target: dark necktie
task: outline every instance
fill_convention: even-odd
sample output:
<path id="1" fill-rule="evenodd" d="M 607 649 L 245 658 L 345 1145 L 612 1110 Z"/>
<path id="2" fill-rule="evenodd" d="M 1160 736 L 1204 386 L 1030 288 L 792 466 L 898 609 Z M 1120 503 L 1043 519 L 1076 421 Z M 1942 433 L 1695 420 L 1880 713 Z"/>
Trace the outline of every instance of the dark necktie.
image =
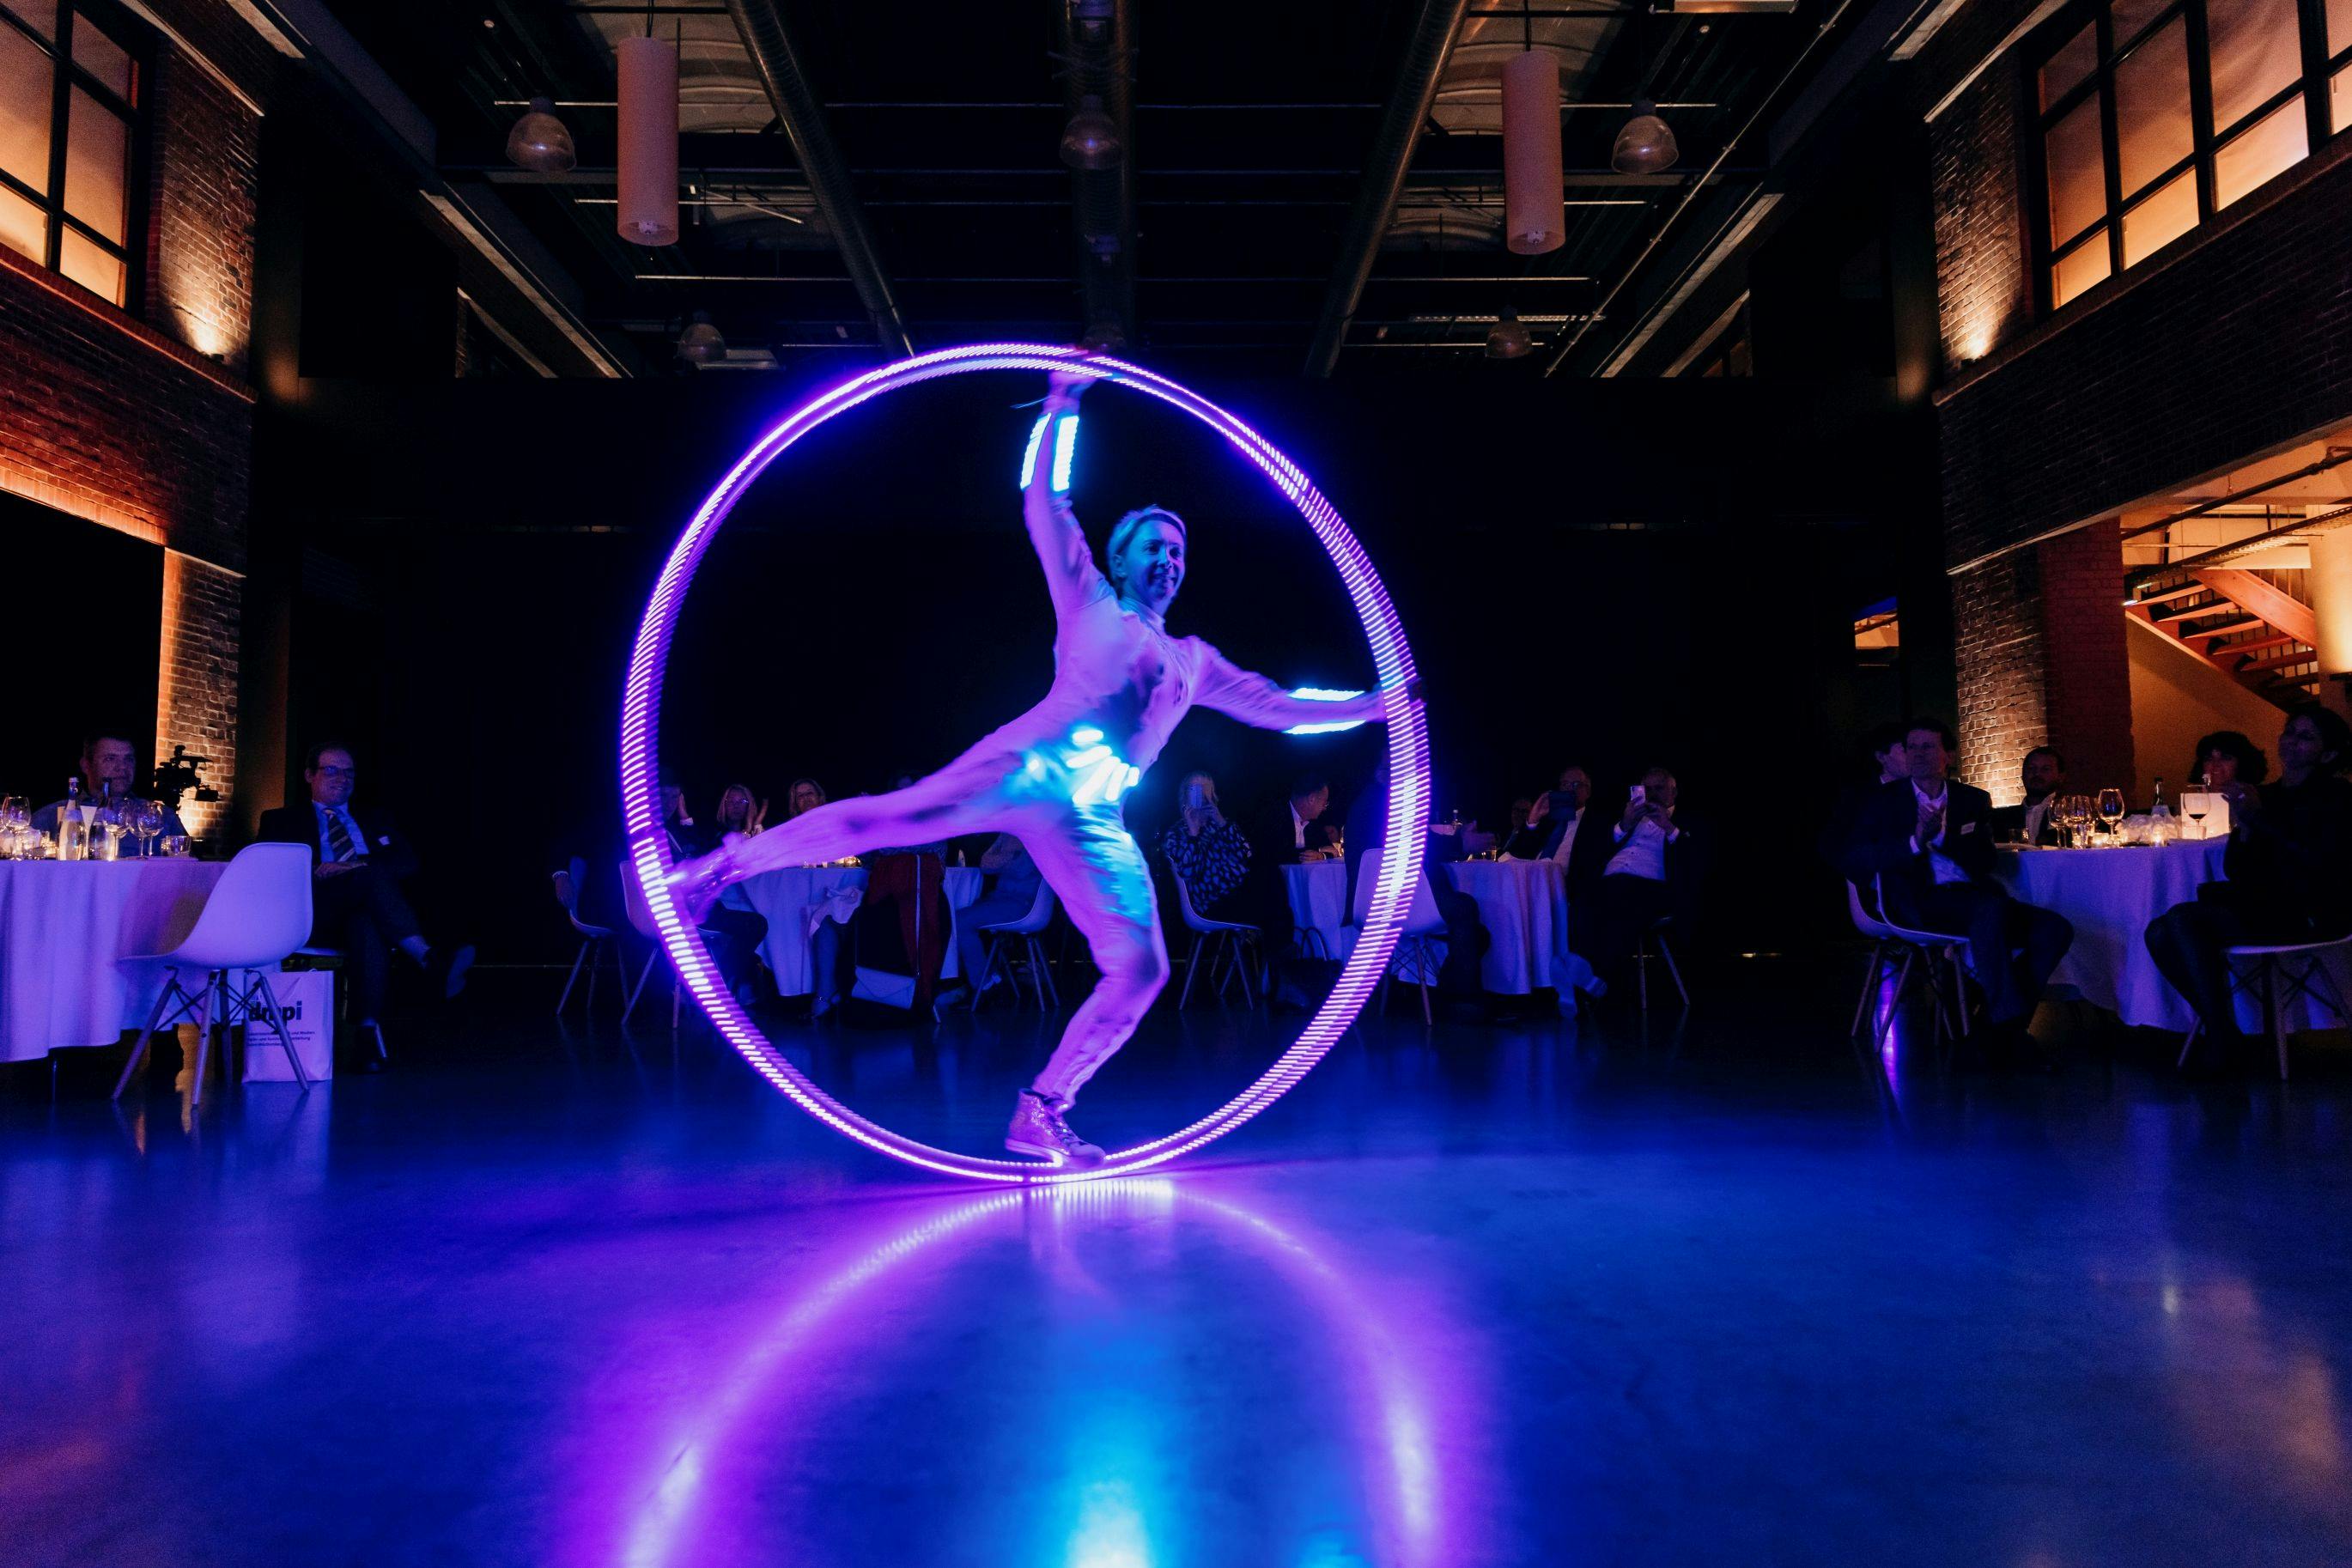
<path id="1" fill-rule="evenodd" d="M 356 847 L 345 826 L 342 815 L 339 813 L 330 813 L 327 821 L 328 840 L 333 862 L 341 862 L 352 858 L 356 851 Z"/>

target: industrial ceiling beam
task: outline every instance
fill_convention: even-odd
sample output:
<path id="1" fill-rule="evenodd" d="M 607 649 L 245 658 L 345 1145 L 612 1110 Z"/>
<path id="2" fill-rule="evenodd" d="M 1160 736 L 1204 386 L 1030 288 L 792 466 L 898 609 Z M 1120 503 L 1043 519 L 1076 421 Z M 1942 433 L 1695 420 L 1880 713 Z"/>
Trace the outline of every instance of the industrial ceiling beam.
<path id="1" fill-rule="evenodd" d="M 1421 0 L 1397 77 L 1374 138 L 1304 368 L 1308 377 L 1327 378 L 1334 368 L 1403 185 L 1416 143 L 1430 115 L 1444 65 L 1468 0 Z"/>
<path id="2" fill-rule="evenodd" d="M 728 7 L 770 101 L 803 169 L 811 191 L 881 344 L 895 353 L 910 355 L 914 351 L 888 277 L 881 264 L 844 163 L 827 128 L 818 98 L 812 89 L 775 0 L 728 0 Z"/>
<path id="3" fill-rule="evenodd" d="M 1054 0 L 1069 113 L 1077 114 L 1084 98 L 1097 98 L 1114 128 L 1119 155 L 1106 168 L 1072 170 L 1073 201 L 1084 315 L 1083 340 L 1097 348 L 1119 347 L 1135 338 L 1135 213 L 1132 125 L 1132 16 L 1129 0 Z"/>

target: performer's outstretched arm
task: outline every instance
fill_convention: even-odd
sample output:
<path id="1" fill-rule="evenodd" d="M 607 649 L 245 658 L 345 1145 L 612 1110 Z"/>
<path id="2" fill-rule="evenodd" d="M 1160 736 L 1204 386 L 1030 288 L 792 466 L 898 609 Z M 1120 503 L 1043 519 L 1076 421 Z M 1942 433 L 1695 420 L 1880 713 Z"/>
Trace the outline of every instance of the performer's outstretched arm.
<path id="1" fill-rule="evenodd" d="M 1066 495 L 1077 427 L 1077 399 L 1087 379 L 1055 373 L 1042 416 L 1030 436 L 1023 477 L 1024 521 L 1033 544 L 1044 568 L 1057 616 L 1069 615 L 1108 588 Z"/>
<path id="2" fill-rule="evenodd" d="M 1283 689 L 1265 676 L 1239 668 L 1213 647 L 1208 649 L 1199 675 L 1198 703 L 1258 728 L 1313 731 L 1349 728 L 1383 718 L 1384 701 L 1379 691 L 1308 695 Z"/>

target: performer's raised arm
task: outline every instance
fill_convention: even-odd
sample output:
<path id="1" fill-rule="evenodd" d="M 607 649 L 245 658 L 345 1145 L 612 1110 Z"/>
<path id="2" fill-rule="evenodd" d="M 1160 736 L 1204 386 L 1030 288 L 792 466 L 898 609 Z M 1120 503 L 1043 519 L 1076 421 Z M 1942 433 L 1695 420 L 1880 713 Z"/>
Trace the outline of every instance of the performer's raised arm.
<path id="1" fill-rule="evenodd" d="M 1240 668 L 1213 648 L 1208 648 L 1199 676 L 1197 702 L 1255 727 L 1311 734 L 1347 729 L 1384 717 L 1384 700 L 1379 691 L 1339 691 L 1318 689 L 1285 689 L 1266 677 Z M 1417 683 L 1408 693 L 1417 697 Z"/>
<path id="2" fill-rule="evenodd" d="M 1092 378 L 1057 371 L 1050 374 L 1051 389 L 1028 441 L 1022 478 L 1025 526 L 1045 572 L 1057 616 L 1073 613 L 1106 585 L 1066 495 L 1078 423 L 1077 399 Z"/>

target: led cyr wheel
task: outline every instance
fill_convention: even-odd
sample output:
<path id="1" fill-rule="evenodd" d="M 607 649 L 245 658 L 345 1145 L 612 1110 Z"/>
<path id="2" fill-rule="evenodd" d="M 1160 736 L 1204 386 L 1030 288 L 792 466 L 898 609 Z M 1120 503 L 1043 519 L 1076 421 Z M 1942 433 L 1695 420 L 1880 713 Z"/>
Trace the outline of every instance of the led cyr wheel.
<path id="1" fill-rule="evenodd" d="M 758 1072 L 811 1115 L 851 1139 L 906 1163 L 949 1174 L 997 1183 L 1063 1183 L 1121 1175 L 1166 1163 L 1227 1133 L 1268 1107 L 1313 1068 L 1352 1023 L 1387 967 L 1421 874 L 1429 796 L 1427 733 L 1421 706 L 1406 694 L 1416 674 L 1396 611 L 1369 559 L 1337 511 L 1295 463 L 1235 416 L 1163 376 L 1126 362 L 1054 345 L 992 343 L 948 349 L 902 360 L 838 385 L 800 405 L 759 438 L 703 501 L 671 552 L 653 591 L 635 638 L 622 700 L 621 785 L 631 865 L 667 954 L 706 1016 Z M 1391 781 L 1387 832 L 1380 869 L 1357 944 L 1325 1001 L 1295 1040 L 1261 1076 L 1216 1110 L 1163 1136 L 1110 1152 L 1100 1165 L 1081 1168 L 963 1154 L 904 1137 L 843 1105 L 791 1064 L 753 1024 L 724 984 L 697 927 L 684 916 L 665 879 L 671 864 L 657 810 L 659 712 L 668 652 L 695 572 L 713 539 L 750 486 L 795 442 L 827 421 L 901 387 L 951 375 L 1004 370 L 1076 373 L 1150 396 L 1210 426 L 1256 466 L 1299 512 L 1338 570 L 1368 643 L 1382 694 Z"/>

